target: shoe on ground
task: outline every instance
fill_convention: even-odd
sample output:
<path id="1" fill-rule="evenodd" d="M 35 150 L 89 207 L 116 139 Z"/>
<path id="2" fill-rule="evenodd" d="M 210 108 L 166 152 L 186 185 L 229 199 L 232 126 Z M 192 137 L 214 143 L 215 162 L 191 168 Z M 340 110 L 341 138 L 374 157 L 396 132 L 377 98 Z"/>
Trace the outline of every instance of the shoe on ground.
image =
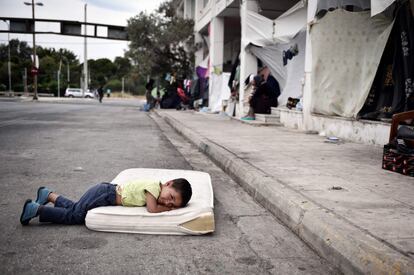
<path id="1" fill-rule="evenodd" d="M 48 203 L 48 195 L 52 192 L 45 187 L 39 187 L 37 193 L 36 203 L 38 203 L 40 205 L 44 205 Z"/>
<path id="2" fill-rule="evenodd" d="M 20 221 L 22 225 L 28 225 L 31 219 L 37 216 L 37 213 L 40 205 L 38 203 L 34 202 L 31 201 L 33 200 L 27 199 L 25 203 L 21 214 Z"/>
<path id="3" fill-rule="evenodd" d="M 246 117 L 242 117 L 241 120 L 250 121 L 255 120 L 255 118 L 250 116 L 244 116 Z"/>

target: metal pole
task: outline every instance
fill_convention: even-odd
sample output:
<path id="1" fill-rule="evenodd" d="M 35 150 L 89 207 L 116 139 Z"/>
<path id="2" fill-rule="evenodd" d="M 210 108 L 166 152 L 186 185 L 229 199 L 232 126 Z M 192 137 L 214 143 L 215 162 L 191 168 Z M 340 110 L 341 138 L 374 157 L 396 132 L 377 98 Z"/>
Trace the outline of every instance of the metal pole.
<path id="1" fill-rule="evenodd" d="M 84 7 L 84 19 L 85 23 L 84 28 L 84 66 L 84 82 L 83 97 L 84 95 L 88 88 L 88 74 L 87 49 L 87 36 L 86 38 L 87 32 L 87 24 L 86 26 L 87 20 L 87 4 L 85 4 Z"/>
<path id="2" fill-rule="evenodd" d="M 68 86 L 69 88 L 70 78 L 70 72 L 69 61 L 67 61 L 67 80 Z"/>
<path id="3" fill-rule="evenodd" d="M 122 77 L 122 94 L 121 92 L 122 96 L 120 97 L 124 97 L 124 77 Z"/>
<path id="4" fill-rule="evenodd" d="M 27 81 L 27 68 L 24 68 L 24 95 L 26 96 L 30 95 L 28 94 Z"/>
<path id="5" fill-rule="evenodd" d="M 9 76 L 9 96 L 14 96 L 11 86 L 11 70 L 10 53 L 10 24 L 8 24 L 9 26 L 9 33 L 7 33 L 7 39 L 9 42 L 9 62 L 8 66 Z"/>
<path id="6" fill-rule="evenodd" d="M 8 25 L 8 31 L 9 29 L 8 36 L 8 72 L 9 90 L 9 96 L 14 96 L 14 92 L 12 91 L 11 82 L 11 61 L 10 44 L 10 25 L 6 20 L 2 20 Z"/>
<path id="7" fill-rule="evenodd" d="M 57 97 L 60 98 L 60 70 L 58 70 L 57 73 L 57 86 L 58 84 L 57 93 Z"/>
<path id="8" fill-rule="evenodd" d="M 58 86 L 57 97 L 60 98 L 60 78 L 61 70 L 62 60 L 60 60 L 58 72 L 57 70 L 57 80 Z"/>
<path id="9" fill-rule="evenodd" d="M 36 70 L 37 70 L 37 62 L 36 58 L 37 54 L 36 53 L 35 34 L 35 7 L 34 0 L 32 0 L 32 10 L 33 28 L 33 65 Z M 34 91 L 33 100 L 38 100 L 38 93 L 37 88 L 38 90 L 37 79 L 37 73 L 35 73 L 34 76 Z"/>

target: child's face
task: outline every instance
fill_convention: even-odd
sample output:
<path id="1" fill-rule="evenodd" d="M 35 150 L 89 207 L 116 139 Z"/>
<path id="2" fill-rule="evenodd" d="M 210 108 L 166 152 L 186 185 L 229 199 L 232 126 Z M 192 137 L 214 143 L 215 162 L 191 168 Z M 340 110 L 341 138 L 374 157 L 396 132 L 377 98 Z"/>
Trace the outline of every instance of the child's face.
<path id="1" fill-rule="evenodd" d="M 173 181 L 168 181 L 162 186 L 160 194 L 157 200 L 158 204 L 173 208 L 177 208 L 181 207 L 182 199 L 181 194 L 175 190 L 172 186 Z"/>

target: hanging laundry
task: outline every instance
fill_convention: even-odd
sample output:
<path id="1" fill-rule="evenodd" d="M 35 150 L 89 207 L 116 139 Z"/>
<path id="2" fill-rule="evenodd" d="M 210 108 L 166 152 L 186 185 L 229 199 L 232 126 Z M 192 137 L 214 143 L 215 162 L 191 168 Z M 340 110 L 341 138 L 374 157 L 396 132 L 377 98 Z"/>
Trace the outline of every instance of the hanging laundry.
<path id="1" fill-rule="evenodd" d="M 292 60 L 291 59 L 298 54 L 298 45 L 296 44 L 292 46 L 286 51 L 283 51 L 283 65 L 286 66 L 288 62 L 288 60 Z"/>

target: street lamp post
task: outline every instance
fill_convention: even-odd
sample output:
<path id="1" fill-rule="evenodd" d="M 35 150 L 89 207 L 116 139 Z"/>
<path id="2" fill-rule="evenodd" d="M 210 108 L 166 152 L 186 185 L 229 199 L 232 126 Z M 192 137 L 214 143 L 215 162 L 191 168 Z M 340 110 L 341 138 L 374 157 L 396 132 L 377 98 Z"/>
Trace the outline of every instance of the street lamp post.
<path id="1" fill-rule="evenodd" d="M 11 62 L 10 45 L 10 25 L 6 20 L 2 20 L 8 25 L 8 31 L 9 29 L 8 36 L 8 72 L 9 90 L 9 96 L 14 96 L 13 91 L 12 93 L 11 80 Z"/>
<path id="2" fill-rule="evenodd" d="M 87 51 L 87 9 L 87 4 L 85 4 L 84 7 L 84 19 L 85 23 L 84 28 L 84 64 L 83 68 L 84 72 L 84 83 L 83 88 L 82 95 L 84 98 L 84 96 L 88 89 L 88 82 L 89 78 L 88 74 L 88 70 Z"/>
<path id="3" fill-rule="evenodd" d="M 25 5 L 32 6 L 32 10 L 33 30 L 32 29 L 33 36 L 33 66 L 32 71 L 34 79 L 34 91 L 33 100 L 38 100 L 37 88 L 37 72 L 38 74 L 37 67 L 36 53 L 35 34 L 35 5 L 42 6 L 43 6 L 43 3 L 39 2 L 36 2 L 35 4 L 34 0 L 31 1 L 33 2 L 24 2 Z"/>

